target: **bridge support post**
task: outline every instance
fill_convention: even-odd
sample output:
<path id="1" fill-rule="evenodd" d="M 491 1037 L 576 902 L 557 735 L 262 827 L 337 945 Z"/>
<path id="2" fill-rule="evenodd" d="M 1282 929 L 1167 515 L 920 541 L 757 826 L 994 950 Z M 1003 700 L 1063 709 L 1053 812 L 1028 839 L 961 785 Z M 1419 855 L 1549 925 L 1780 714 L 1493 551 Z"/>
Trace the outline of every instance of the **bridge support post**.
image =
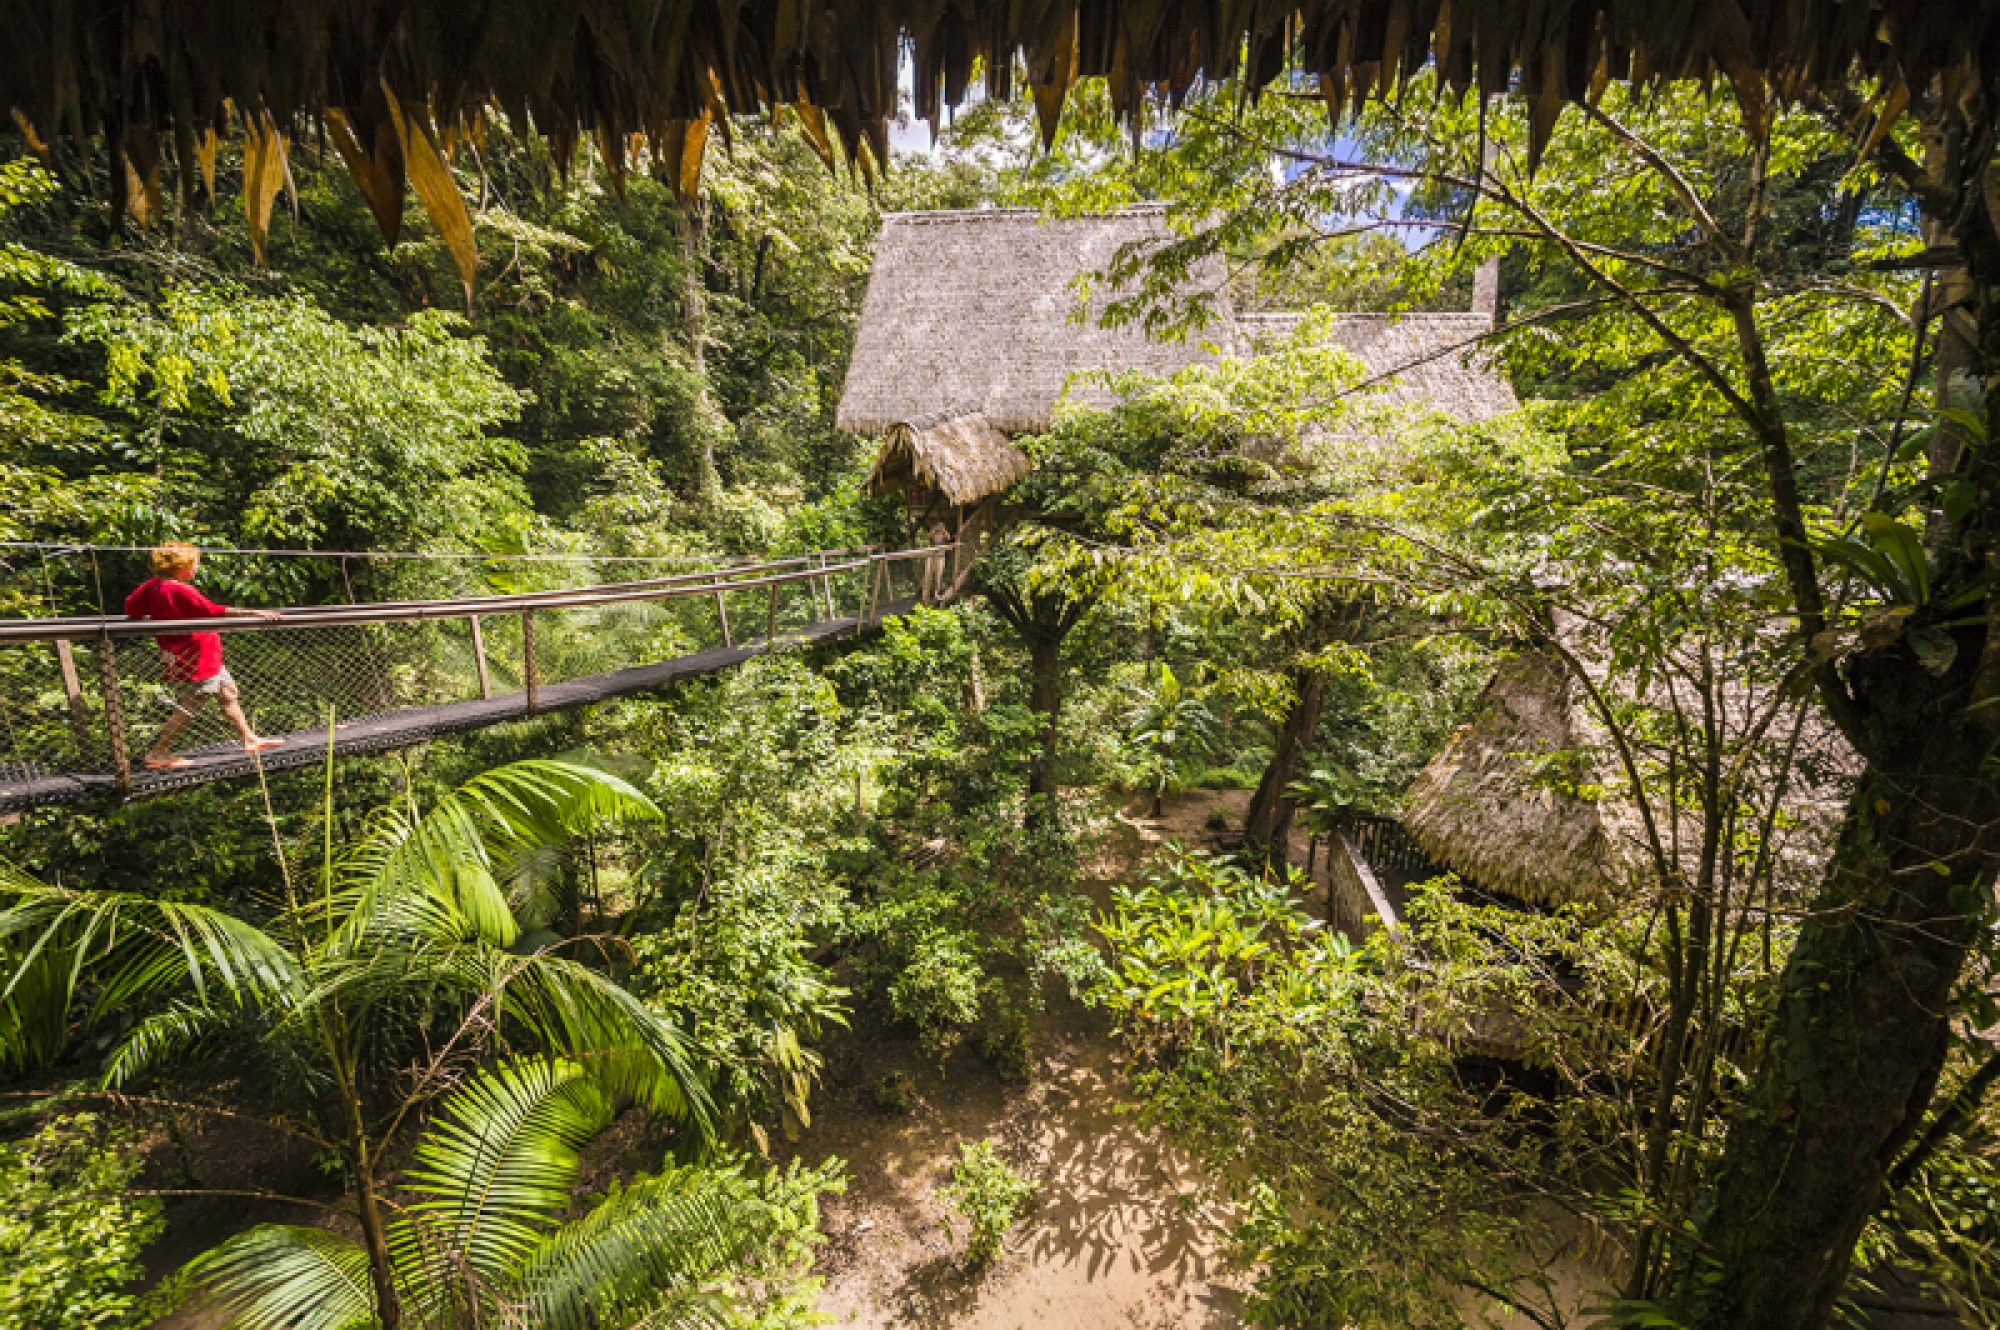
<path id="1" fill-rule="evenodd" d="M 79 677 L 71 643 L 66 639 L 58 638 L 54 643 L 65 695 L 80 759 L 87 764 L 91 759 L 93 744 L 88 710 L 82 695 Z"/>
<path id="2" fill-rule="evenodd" d="M 131 788 L 131 766 L 126 739 L 122 697 L 115 656 L 115 643 L 108 632 L 100 632 L 98 640 L 98 652 L 111 761 L 117 791 L 122 796 L 129 795 Z"/>
<path id="3" fill-rule="evenodd" d="M 769 586 L 769 605 L 765 646 L 766 655 L 775 650 L 777 639 L 778 582 L 774 581 Z"/>
<path id="4" fill-rule="evenodd" d="M 490 677 L 480 617 L 472 614 L 468 619 L 481 700 L 491 699 L 492 694 Z"/>
<path id="5" fill-rule="evenodd" d="M 723 644 L 726 649 L 733 647 L 733 639 L 723 591 L 717 589 L 714 597 L 722 634 Z"/>
<path id="6" fill-rule="evenodd" d="M 524 664 L 524 684 L 527 714 L 535 714 L 538 708 L 538 689 L 533 611 L 522 612 Z"/>
<path id="7" fill-rule="evenodd" d="M 820 598 L 824 609 L 825 619 L 830 622 L 837 617 L 833 596 L 830 577 L 825 571 L 827 564 L 827 555 L 822 551 L 818 556 L 818 563 L 822 573 L 819 579 Z"/>

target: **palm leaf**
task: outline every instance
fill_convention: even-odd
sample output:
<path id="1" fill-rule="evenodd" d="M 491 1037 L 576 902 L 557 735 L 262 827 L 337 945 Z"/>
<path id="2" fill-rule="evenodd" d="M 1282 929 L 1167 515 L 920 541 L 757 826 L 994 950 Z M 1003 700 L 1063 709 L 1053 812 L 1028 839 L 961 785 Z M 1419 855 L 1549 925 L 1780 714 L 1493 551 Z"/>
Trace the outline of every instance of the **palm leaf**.
<path id="1" fill-rule="evenodd" d="M 679 1026 L 600 972 L 568 959 L 545 955 L 519 957 L 494 952 L 486 957 L 488 990 L 500 995 L 505 1014 L 528 1029 L 545 1049 L 582 1063 L 610 1095 L 633 1099 L 694 1129 L 704 1146 L 713 1138 L 713 1107 L 705 1079 Z"/>
<path id="2" fill-rule="evenodd" d="M 769 1233 L 769 1209 L 737 1174 L 707 1169 L 681 1169 L 637 1182 L 611 1196 L 588 1215 L 549 1235 L 518 1275 L 518 1298 L 530 1311 L 530 1322 L 547 1330 L 582 1330 L 605 1325 L 721 1325 L 728 1303 L 714 1287 Z"/>
<path id="3" fill-rule="evenodd" d="M 548 846 L 561 845 L 589 827 L 659 818 L 659 810 L 647 797 L 619 778 L 589 766 L 553 760 L 530 760 L 510 764 L 479 775 L 448 795 L 415 824 L 395 818 L 383 822 L 346 865 L 348 880 L 379 896 L 408 888 L 448 898 L 492 943 L 511 944 L 519 931 L 499 881 L 516 859 Z"/>
<path id="4" fill-rule="evenodd" d="M 228 1026 L 233 1013 L 206 1006 L 175 1002 L 165 1009 L 148 1015 L 133 1027 L 108 1060 L 102 1082 L 109 1089 L 122 1089 L 163 1062 L 185 1058 L 204 1046 Z"/>
<path id="5" fill-rule="evenodd" d="M 498 1283 L 525 1262 L 567 1201 L 578 1174 L 578 1151 L 611 1121 L 610 1105 L 592 1077 L 577 1063 L 531 1059 L 480 1074 L 450 1096 L 418 1147 L 404 1186 L 419 1199 L 410 1207 L 430 1231 L 430 1242 L 448 1252 L 454 1264 L 489 1283 Z"/>
<path id="6" fill-rule="evenodd" d="M 287 1330 L 355 1330 L 375 1324 L 375 1305 L 365 1252 L 344 1237 L 318 1228 L 262 1225 L 237 1236 L 192 1261 L 187 1268 L 196 1283 L 208 1289 L 227 1316 L 225 1327 L 255 1330 L 283 1327 Z"/>
<path id="7" fill-rule="evenodd" d="M 90 982 L 97 988 L 87 1017 L 93 1021 L 185 987 L 200 1006 L 224 995 L 239 1002 L 282 999 L 295 989 L 299 971 L 286 949 L 260 929 L 224 913 L 199 906 L 116 893 L 89 893 L 44 885 L 0 863 L 0 955 L 7 966 L 0 993 L 0 1055 L 30 1062 L 52 1055 L 66 1036 L 78 995 Z"/>

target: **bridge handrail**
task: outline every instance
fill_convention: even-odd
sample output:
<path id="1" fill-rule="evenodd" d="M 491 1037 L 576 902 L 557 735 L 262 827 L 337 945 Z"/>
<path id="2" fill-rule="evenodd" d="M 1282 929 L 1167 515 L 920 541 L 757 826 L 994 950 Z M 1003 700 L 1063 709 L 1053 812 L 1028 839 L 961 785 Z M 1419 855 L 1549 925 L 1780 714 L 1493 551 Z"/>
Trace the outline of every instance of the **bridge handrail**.
<path id="1" fill-rule="evenodd" d="M 244 614 L 192 620 L 157 620 L 110 616 L 0 620 L 0 644 L 157 636 L 193 632 L 241 632 L 427 621 L 545 610 L 580 608 L 633 601 L 669 600 L 770 588 L 912 559 L 948 556 L 957 545 L 936 545 L 891 552 L 874 547 L 820 551 L 755 564 L 726 566 L 654 579 L 581 588 L 454 599 L 290 608 L 278 611 L 280 619 L 268 620 Z"/>

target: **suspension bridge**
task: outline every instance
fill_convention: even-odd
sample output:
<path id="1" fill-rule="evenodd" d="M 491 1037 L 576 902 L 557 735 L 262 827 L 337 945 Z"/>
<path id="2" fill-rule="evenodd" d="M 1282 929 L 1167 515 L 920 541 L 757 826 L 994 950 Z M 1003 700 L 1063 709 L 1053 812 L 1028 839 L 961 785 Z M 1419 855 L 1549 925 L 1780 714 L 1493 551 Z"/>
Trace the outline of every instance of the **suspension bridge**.
<path id="1" fill-rule="evenodd" d="M 711 566 L 663 577 L 525 592 L 299 607 L 270 620 L 243 614 L 185 622 L 136 620 L 114 615 L 0 619 L 0 813 L 101 798 L 131 798 L 323 762 L 327 756 L 379 752 L 643 692 L 728 668 L 758 655 L 860 634 L 915 605 L 947 596 L 964 581 L 960 545 L 944 544 L 901 550 L 865 547 Z M 176 750 L 188 765 L 152 771 L 139 760 L 176 705 L 155 638 L 194 631 L 219 633 L 252 727 L 284 744 L 254 756 L 245 753 L 213 703 L 204 708 Z"/>

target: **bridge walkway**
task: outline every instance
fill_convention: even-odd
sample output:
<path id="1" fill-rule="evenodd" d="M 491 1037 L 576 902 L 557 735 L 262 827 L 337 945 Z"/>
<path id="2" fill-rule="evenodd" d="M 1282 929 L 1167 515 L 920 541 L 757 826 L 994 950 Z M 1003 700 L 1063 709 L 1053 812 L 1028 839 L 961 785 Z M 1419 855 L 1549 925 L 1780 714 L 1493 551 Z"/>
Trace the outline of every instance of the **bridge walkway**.
<path id="1" fill-rule="evenodd" d="M 661 688 L 730 668 L 755 656 L 867 632 L 887 617 L 944 594 L 960 580 L 958 546 L 833 550 L 639 581 L 518 594 L 287 609 L 276 622 L 239 615 L 182 623 L 136 621 L 117 616 L 0 620 L 0 813 L 87 800 L 146 797 L 218 781 L 313 765 L 326 759 L 330 714 L 335 755 L 377 752 Z M 177 752 L 190 766 L 148 771 L 139 759 L 175 703 L 153 638 L 176 631 L 218 631 L 253 726 L 285 742 L 254 757 L 243 753 L 212 702 L 204 708 Z"/>

